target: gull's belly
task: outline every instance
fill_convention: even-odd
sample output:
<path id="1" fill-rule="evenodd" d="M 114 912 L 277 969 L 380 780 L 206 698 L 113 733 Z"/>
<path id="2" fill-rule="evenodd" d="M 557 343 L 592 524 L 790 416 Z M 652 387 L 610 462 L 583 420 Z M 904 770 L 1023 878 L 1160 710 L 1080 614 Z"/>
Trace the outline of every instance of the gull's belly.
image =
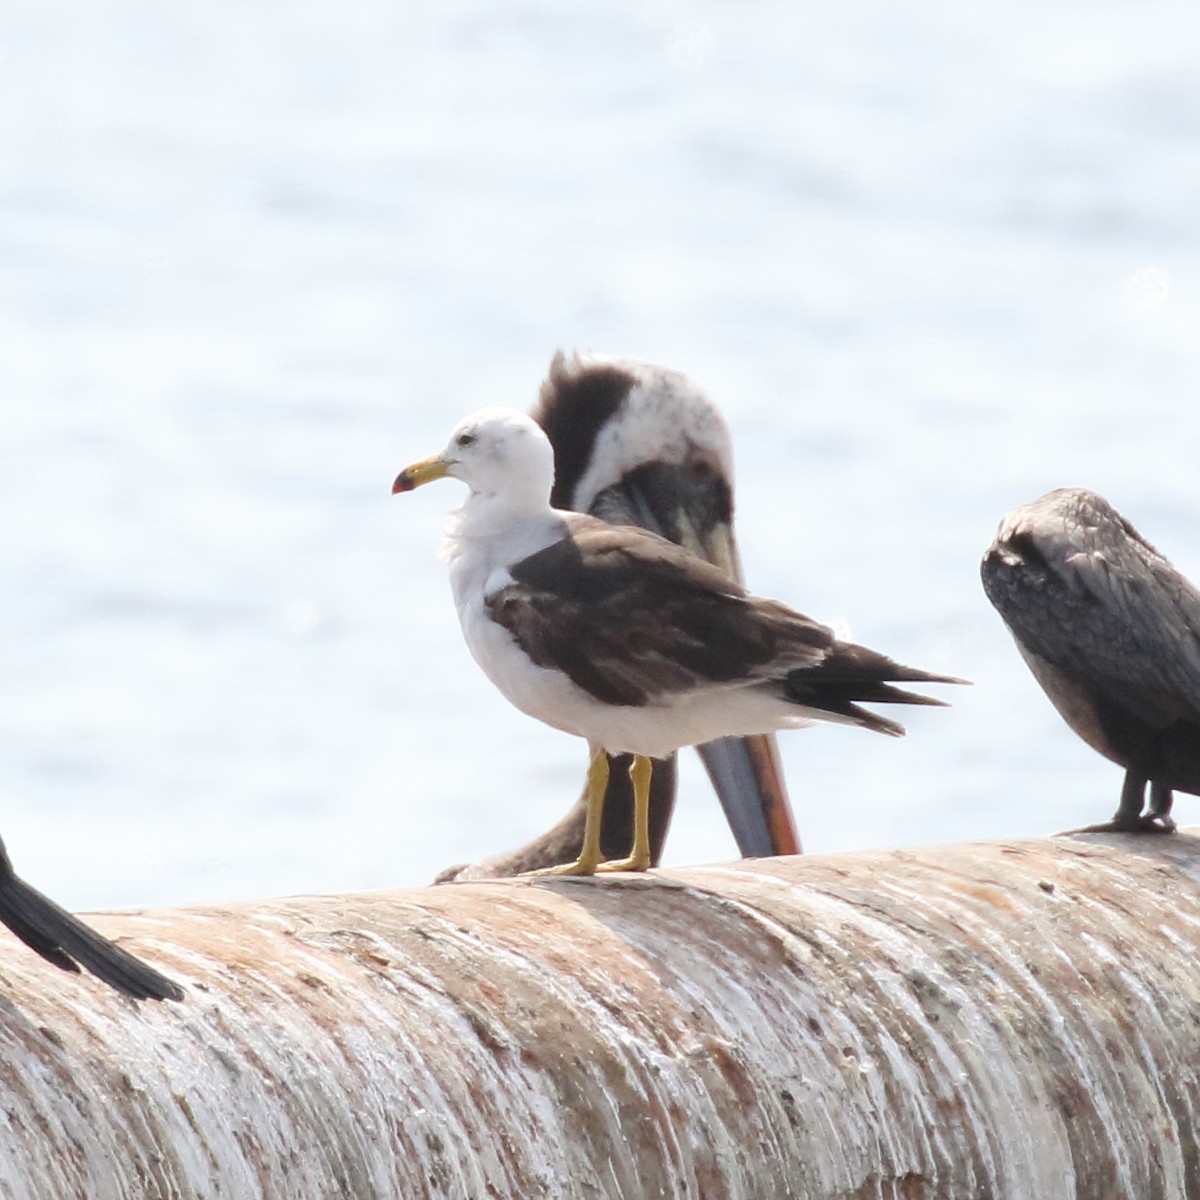
<path id="1" fill-rule="evenodd" d="M 492 620 L 481 598 L 478 603 L 469 603 L 460 607 L 459 614 L 465 640 L 473 656 L 490 680 L 511 703 L 522 711 L 554 727 L 585 738 L 591 736 L 578 719 L 586 715 L 587 702 L 595 703 L 563 673 L 538 666 L 524 652 L 506 629 Z"/>

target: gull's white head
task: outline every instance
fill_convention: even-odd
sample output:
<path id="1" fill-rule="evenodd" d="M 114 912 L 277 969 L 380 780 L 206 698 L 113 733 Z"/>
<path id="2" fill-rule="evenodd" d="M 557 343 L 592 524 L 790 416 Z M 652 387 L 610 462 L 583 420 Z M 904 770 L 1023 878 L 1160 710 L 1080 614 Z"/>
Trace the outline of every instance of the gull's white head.
<path id="1" fill-rule="evenodd" d="M 462 480 L 470 490 L 470 499 L 493 500 L 507 507 L 547 507 L 554 471 L 553 453 L 546 435 L 534 420 L 520 411 L 502 408 L 485 408 L 465 417 L 454 429 L 447 445 L 440 454 L 413 464 L 398 475 L 393 486 L 393 493 L 405 492 L 439 478 L 448 477 Z"/>

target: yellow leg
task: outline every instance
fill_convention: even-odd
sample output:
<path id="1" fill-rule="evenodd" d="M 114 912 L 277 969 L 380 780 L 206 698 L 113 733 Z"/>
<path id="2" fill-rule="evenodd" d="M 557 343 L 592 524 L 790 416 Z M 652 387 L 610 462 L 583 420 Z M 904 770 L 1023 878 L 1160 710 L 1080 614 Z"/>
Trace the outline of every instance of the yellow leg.
<path id="1" fill-rule="evenodd" d="M 651 854 L 649 830 L 649 792 L 653 766 L 652 761 L 646 757 L 635 754 L 629 772 L 633 787 L 634 801 L 634 837 L 630 856 L 625 859 L 608 861 L 597 867 L 598 871 L 646 871 L 651 863 Z"/>
<path id="2" fill-rule="evenodd" d="M 590 762 L 587 775 L 588 796 L 583 844 L 578 859 L 572 863 L 531 871 L 530 875 L 592 875 L 603 861 L 600 843 L 602 813 L 609 775 L 608 755 L 601 749 Z"/>

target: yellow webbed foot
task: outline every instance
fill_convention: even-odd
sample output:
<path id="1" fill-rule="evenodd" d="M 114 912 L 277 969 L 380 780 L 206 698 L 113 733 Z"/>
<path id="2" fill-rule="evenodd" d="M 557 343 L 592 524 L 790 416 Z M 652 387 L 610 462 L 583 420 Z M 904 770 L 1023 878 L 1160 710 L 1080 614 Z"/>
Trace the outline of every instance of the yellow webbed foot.
<path id="1" fill-rule="evenodd" d="M 632 854 L 627 858 L 616 860 L 608 860 L 597 865 L 594 871 L 603 873 L 624 871 L 643 872 L 649 869 L 651 865 L 651 857 L 648 851 L 644 854 Z"/>
<path id="2" fill-rule="evenodd" d="M 544 876 L 590 876 L 598 870 L 603 870 L 607 865 L 601 860 L 582 856 L 574 862 L 551 867 L 536 869 L 526 873 L 529 877 Z"/>

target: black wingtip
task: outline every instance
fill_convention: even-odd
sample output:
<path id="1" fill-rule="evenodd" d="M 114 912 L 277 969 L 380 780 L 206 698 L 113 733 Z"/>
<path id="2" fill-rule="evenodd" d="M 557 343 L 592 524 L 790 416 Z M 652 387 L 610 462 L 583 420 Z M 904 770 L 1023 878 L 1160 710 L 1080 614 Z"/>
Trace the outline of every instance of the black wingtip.
<path id="1" fill-rule="evenodd" d="M 971 681 L 964 678 L 910 668 L 887 659 L 887 667 L 879 671 L 879 678 L 892 682 L 919 683 L 932 683 L 958 685 L 971 685 Z"/>
<path id="2" fill-rule="evenodd" d="M 847 703 L 840 711 L 853 719 L 860 725 L 872 731 L 895 737 L 905 737 L 907 732 L 904 726 L 899 723 L 863 708 L 853 703 Z"/>
<path id="3" fill-rule="evenodd" d="M 879 684 L 867 694 L 854 696 L 856 700 L 878 703 L 888 703 L 940 707 L 950 707 L 949 701 L 885 684 Z"/>
<path id="4" fill-rule="evenodd" d="M 904 727 L 859 705 L 880 703 L 936 707 L 949 707 L 947 701 L 895 686 L 895 682 L 968 684 L 966 679 L 911 668 L 854 643 L 836 643 L 833 652 L 813 665 L 791 671 L 785 680 L 785 696 L 794 702 L 848 719 L 870 730 L 898 737 L 905 734 Z"/>

